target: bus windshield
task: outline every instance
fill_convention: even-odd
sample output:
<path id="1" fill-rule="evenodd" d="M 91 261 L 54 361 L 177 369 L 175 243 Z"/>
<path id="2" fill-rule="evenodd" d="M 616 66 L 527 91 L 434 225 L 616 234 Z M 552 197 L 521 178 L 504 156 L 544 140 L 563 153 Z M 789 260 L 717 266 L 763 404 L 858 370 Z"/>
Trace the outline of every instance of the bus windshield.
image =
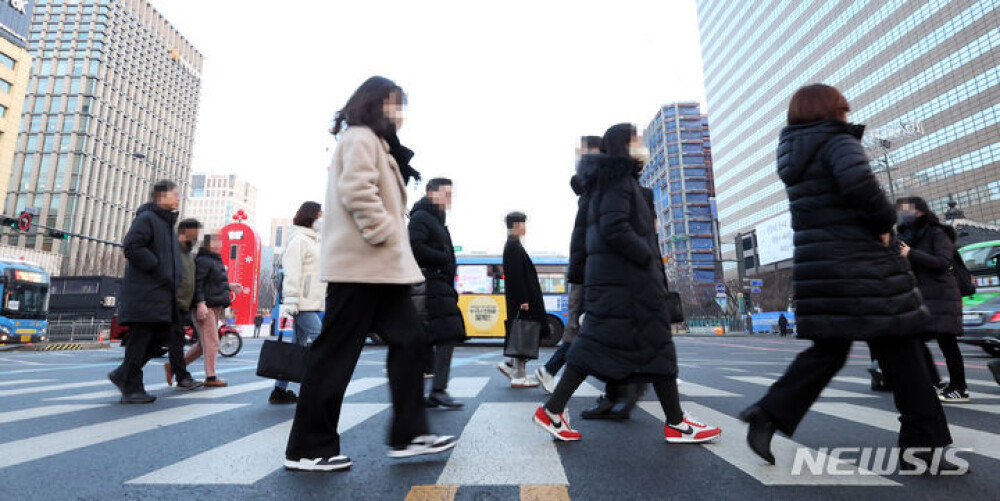
<path id="1" fill-rule="evenodd" d="M 46 317 L 48 284 L 28 283 L 14 281 L 8 283 L 4 288 L 2 303 L 2 315 L 10 318 L 43 319 Z"/>
<path id="2" fill-rule="evenodd" d="M 1000 252 L 1000 241 L 995 245 L 991 245 L 973 248 L 966 248 L 961 250 L 960 254 L 967 268 L 972 272 L 996 269 L 997 263 L 996 255 Z"/>

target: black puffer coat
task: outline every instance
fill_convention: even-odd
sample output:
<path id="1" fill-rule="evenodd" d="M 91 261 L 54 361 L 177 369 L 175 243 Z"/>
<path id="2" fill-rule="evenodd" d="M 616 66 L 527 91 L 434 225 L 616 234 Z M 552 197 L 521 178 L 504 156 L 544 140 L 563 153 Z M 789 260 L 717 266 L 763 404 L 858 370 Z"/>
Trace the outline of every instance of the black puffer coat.
<path id="1" fill-rule="evenodd" d="M 184 274 L 179 244 L 174 229 L 177 215 L 150 202 L 140 206 L 135 219 L 124 238 L 122 244 L 127 263 L 122 282 L 119 307 L 119 322 L 123 324 L 142 323 L 171 323 L 176 305 L 176 289 Z"/>
<path id="2" fill-rule="evenodd" d="M 924 333 L 932 336 L 941 334 L 956 335 L 962 333 L 962 303 L 957 281 L 951 270 L 955 251 L 954 230 L 929 221 L 925 215 L 912 224 L 900 225 L 898 231 L 900 239 L 911 247 L 908 257 L 925 304 L 932 314 L 932 318 L 925 328 Z"/>
<path id="3" fill-rule="evenodd" d="M 458 295 L 454 287 L 456 264 L 453 244 L 446 224 L 446 213 L 434 205 L 428 198 L 424 197 L 416 203 L 411 211 L 408 228 L 411 247 L 415 258 L 426 280 L 424 291 L 425 328 L 429 341 L 433 343 L 457 343 L 466 340 L 465 326 L 462 314 L 457 303 Z"/>
<path id="4" fill-rule="evenodd" d="M 584 156 L 580 162 L 594 165 L 593 174 L 586 180 L 584 194 L 589 200 L 586 222 L 585 295 L 584 306 L 585 318 L 580 333 L 568 352 L 568 363 L 585 372 L 607 381 L 658 379 L 677 376 L 676 354 L 670 331 L 670 320 L 666 302 L 666 287 L 656 236 L 654 214 L 636 178 L 635 162 L 628 158 L 617 158 L 598 154 Z"/>
<path id="5" fill-rule="evenodd" d="M 570 183 L 572 189 L 578 198 L 578 208 L 571 237 L 567 282 L 571 284 L 584 284 L 586 252 L 586 219 L 589 197 L 584 195 L 585 183 L 587 179 L 594 177 L 597 164 L 593 162 L 585 162 L 581 160 L 577 166 L 576 173 L 572 177 Z"/>
<path id="6" fill-rule="evenodd" d="M 908 262 L 894 246 L 886 247 L 879 240 L 879 235 L 890 232 L 896 220 L 896 212 L 875 179 L 860 141 L 863 128 L 832 120 L 785 127 L 781 133 L 777 153 L 777 168 L 789 198 L 795 248 L 792 284 L 797 306 L 796 314 L 798 336 L 802 338 L 862 340 L 918 335 L 929 320 L 929 311 L 924 307 Z"/>
<path id="7" fill-rule="evenodd" d="M 229 280 L 226 267 L 223 262 L 220 255 L 202 247 L 198 252 L 195 260 L 196 268 L 196 277 L 194 306 L 203 301 L 209 308 L 227 307 L 231 304 Z"/>

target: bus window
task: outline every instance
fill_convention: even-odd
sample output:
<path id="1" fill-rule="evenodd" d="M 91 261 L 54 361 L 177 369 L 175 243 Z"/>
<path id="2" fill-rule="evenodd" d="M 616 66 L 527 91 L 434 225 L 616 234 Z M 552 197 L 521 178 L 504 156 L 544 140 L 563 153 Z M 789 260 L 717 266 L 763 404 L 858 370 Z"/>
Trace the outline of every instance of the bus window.
<path id="1" fill-rule="evenodd" d="M 1000 245 L 981 247 L 963 250 L 960 254 L 967 267 L 970 271 L 977 271 L 995 269 L 997 265 L 997 258 L 995 257 L 1000 251 Z"/>
<path id="2" fill-rule="evenodd" d="M 490 274 L 489 266 L 485 265 L 458 265 L 455 282 L 456 291 L 460 294 L 494 294 L 494 282 Z"/>
<path id="3" fill-rule="evenodd" d="M 543 294 L 562 294 L 566 293 L 566 278 L 565 273 L 539 273 L 539 280 Z"/>

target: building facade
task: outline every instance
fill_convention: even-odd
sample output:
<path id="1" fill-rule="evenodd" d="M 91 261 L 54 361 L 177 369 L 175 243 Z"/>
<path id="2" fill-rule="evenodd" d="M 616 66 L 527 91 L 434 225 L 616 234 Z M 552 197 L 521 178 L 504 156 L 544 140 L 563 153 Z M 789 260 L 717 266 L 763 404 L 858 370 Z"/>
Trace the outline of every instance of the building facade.
<path id="1" fill-rule="evenodd" d="M 238 176 L 229 174 L 214 174 L 196 173 L 191 176 L 190 187 L 182 213 L 185 218 L 197 218 L 204 226 L 203 233 L 216 232 L 233 221 L 233 217 L 240 209 L 248 216 L 243 223 L 253 226 L 255 222 L 257 195 L 257 188 L 249 183 L 241 180 Z"/>
<path id="2" fill-rule="evenodd" d="M 27 44 L 33 62 L 4 210 L 9 215 L 30 207 L 38 210 L 38 223 L 73 234 L 69 240 L 55 240 L 40 234 L 4 235 L 3 242 L 22 247 L 56 251 L 65 256 L 63 274 L 118 275 L 125 269 L 120 243 L 141 204 L 149 200 L 151 187 L 159 179 L 173 180 L 186 192 L 200 98 L 202 55 L 146 0 L 36 0 Z"/>
<path id="3" fill-rule="evenodd" d="M 288 233 L 292 225 L 292 219 L 288 218 L 273 218 L 271 221 L 269 245 L 275 249 L 278 255 L 285 246 L 287 242 Z"/>
<path id="4" fill-rule="evenodd" d="M 715 175 L 724 258 L 746 255 L 748 268 L 754 267 L 757 254 L 775 254 L 769 249 L 757 249 L 756 228 L 788 211 L 784 187 L 774 171 L 778 133 L 785 124 L 788 101 L 798 87 L 819 81 L 838 87 L 852 104 L 849 121 L 868 124 L 868 144 L 879 137 L 894 136 L 887 151 L 872 150 L 873 168 L 886 188 L 891 173 L 893 194 L 925 197 L 935 211 L 942 215 L 953 197 L 970 218 L 995 223 L 1000 219 L 1000 1 L 838 0 L 803 2 L 697 0 L 707 101 L 711 117 Z M 897 134 L 906 127 L 916 134 Z"/>
<path id="5" fill-rule="evenodd" d="M 665 257 L 668 275 L 680 290 L 696 291 L 699 296 L 714 294 L 717 264 L 716 228 L 712 204 L 715 197 L 711 163 L 711 145 L 707 117 L 701 112 L 700 105 L 692 102 L 667 104 L 660 109 L 645 130 L 644 139 L 650 150 L 650 159 L 641 176 L 640 183 L 653 190 L 661 255 Z"/>
<path id="6" fill-rule="evenodd" d="M 33 2 L 23 2 L 16 5 L 8 1 L 0 1 L 0 194 L 6 194 L 11 176 L 11 169 L 20 128 L 21 115 L 31 70 L 31 57 L 26 49 Z"/>

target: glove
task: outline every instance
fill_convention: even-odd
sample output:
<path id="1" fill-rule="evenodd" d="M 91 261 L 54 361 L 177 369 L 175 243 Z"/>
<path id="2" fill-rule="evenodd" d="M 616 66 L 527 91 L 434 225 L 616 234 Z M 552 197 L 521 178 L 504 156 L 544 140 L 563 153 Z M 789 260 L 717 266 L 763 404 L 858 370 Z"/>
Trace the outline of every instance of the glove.
<path id="1" fill-rule="evenodd" d="M 293 303 L 291 304 L 284 304 L 283 302 L 284 315 L 289 316 L 294 316 L 299 312 L 298 305 Z"/>

